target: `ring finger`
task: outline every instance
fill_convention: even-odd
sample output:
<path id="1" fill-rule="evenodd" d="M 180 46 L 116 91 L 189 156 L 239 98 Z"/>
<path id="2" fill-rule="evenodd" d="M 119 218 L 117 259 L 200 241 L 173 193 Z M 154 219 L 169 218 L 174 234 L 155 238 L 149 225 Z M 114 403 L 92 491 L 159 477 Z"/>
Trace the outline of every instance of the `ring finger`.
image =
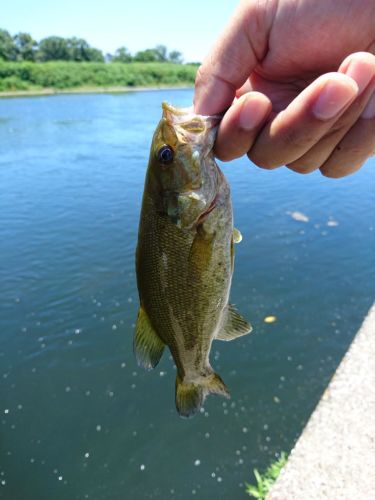
<path id="1" fill-rule="evenodd" d="M 375 56 L 367 53 L 357 53 L 347 58 L 342 64 L 339 70 L 352 78 L 357 82 L 359 89 L 359 95 L 347 110 L 333 126 L 323 138 L 301 157 L 287 165 L 290 169 L 300 173 L 309 173 L 319 168 L 328 161 L 332 154 L 334 157 L 340 149 L 335 148 L 346 135 L 352 133 L 352 128 L 360 116 L 371 97 L 375 89 Z M 357 136 L 359 146 L 363 140 L 367 144 L 365 136 Z M 364 132 L 368 127 L 362 126 L 358 127 Z M 336 158 L 331 158 L 330 165 L 334 163 Z M 348 144 L 353 141 L 349 137 Z M 344 175 L 340 167 L 341 176 Z M 366 144 L 362 150 L 366 150 Z"/>

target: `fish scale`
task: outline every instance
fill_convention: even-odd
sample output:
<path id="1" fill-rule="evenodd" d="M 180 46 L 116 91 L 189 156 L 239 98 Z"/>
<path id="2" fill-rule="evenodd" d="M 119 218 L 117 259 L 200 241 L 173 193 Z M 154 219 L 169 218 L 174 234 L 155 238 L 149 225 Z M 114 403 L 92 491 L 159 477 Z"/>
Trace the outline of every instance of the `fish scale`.
<path id="1" fill-rule="evenodd" d="M 189 266 L 183 266 L 175 265 L 180 261 L 185 264 L 189 258 L 189 254 L 194 238 L 193 231 L 181 231 L 164 217 L 159 217 L 154 209 L 153 217 L 149 216 L 146 224 L 154 229 L 149 231 L 140 246 L 140 262 L 144 272 L 139 274 L 139 288 L 143 290 L 142 300 L 153 327 L 165 344 L 169 345 L 173 352 L 176 342 L 175 338 L 176 321 L 181 328 L 185 344 L 195 343 L 198 336 L 201 340 L 201 350 L 208 351 L 211 340 L 211 330 L 215 328 L 220 319 L 220 314 L 212 304 L 218 294 L 217 287 L 222 292 L 223 272 L 218 273 L 219 269 L 218 262 L 227 260 L 227 276 L 231 275 L 228 267 L 230 263 L 223 254 L 222 258 L 217 254 L 211 265 L 213 269 L 206 269 L 206 274 L 211 274 L 214 278 L 209 281 L 202 282 L 202 277 L 196 274 L 191 274 Z M 202 319 L 205 323 L 212 322 L 211 329 L 203 328 Z M 166 266 L 162 255 L 167 255 L 168 262 L 176 264 Z M 174 318 L 171 316 L 170 307 L 173 303 Z M 176 361 L 183 368 L 178 355 Z"/>

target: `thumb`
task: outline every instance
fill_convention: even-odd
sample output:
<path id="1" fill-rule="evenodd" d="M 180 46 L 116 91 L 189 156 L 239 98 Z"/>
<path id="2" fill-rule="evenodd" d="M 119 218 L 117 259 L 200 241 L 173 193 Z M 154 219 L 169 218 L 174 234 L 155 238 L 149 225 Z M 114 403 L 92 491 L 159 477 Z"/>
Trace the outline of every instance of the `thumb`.
<path id="1" fill-rule="evenodd" d="M 195 85 L 194 108 L 197 113 L 205 115 L 211 115 L 223 112 L 230 106 L 235 96 L 236 90 L 243 85 L 258 63 L 258 54 L 263 57 L 267 49 L 267 34 L 269 30 L 266 25 L 268 23 L 259 20 L 266 20 L 267 17 L 263 11 L 267 2 L 243 1 L 237 8 L 224 31 L 198 70 Z"/>

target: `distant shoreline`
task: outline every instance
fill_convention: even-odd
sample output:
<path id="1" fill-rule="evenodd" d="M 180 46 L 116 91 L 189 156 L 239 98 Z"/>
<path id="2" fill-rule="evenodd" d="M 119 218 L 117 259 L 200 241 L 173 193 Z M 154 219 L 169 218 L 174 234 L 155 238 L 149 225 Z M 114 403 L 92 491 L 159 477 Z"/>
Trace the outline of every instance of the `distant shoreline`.
<path id="1" fill-rule="evenodd" d="M 9 91 L 0 91 L 0 98 L 28 97 L 37 96 L 48 96 L 68 94 L 95 94 L 118 93 L 153 91 L 166 90 L 190 90 L 194 88 L 193 85 L 167 85 L 165 86 L 161 85 L 159 86 L 141 87 L 143 86 L 135 87 L 124 86 L 96 87 L 82 87 L 67 89 L 58 89 L 50 88 Z"/>

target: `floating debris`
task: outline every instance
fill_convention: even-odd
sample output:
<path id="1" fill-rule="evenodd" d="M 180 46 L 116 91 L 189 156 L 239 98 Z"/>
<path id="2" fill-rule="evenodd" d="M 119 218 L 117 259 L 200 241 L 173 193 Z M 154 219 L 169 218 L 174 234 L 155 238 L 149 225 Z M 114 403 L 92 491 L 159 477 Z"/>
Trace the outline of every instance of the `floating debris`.
<path id="1" fill-rule="evenodd" d="M 329 219 L 327 222 L 327 226 L 334 227 L 339 225 L 339 224 L 336 220 L 332 219 Z"/>
<path id="2" fill-rule="evenodd" d="M 301 212 L 297 211 L 293 211 L 293 212 L 288 211 L 287 214 L 291 216 L 294 220 L 304 222 L 308 222 L 310 218 Z"/>
<path id="3" fill-rule="evenodd" d="M 277 317 L 275 316 L 270 315 L 270 316 L 265 317 L 264 320 L 265 323 L 274 323 L 277 319 Z"/>

